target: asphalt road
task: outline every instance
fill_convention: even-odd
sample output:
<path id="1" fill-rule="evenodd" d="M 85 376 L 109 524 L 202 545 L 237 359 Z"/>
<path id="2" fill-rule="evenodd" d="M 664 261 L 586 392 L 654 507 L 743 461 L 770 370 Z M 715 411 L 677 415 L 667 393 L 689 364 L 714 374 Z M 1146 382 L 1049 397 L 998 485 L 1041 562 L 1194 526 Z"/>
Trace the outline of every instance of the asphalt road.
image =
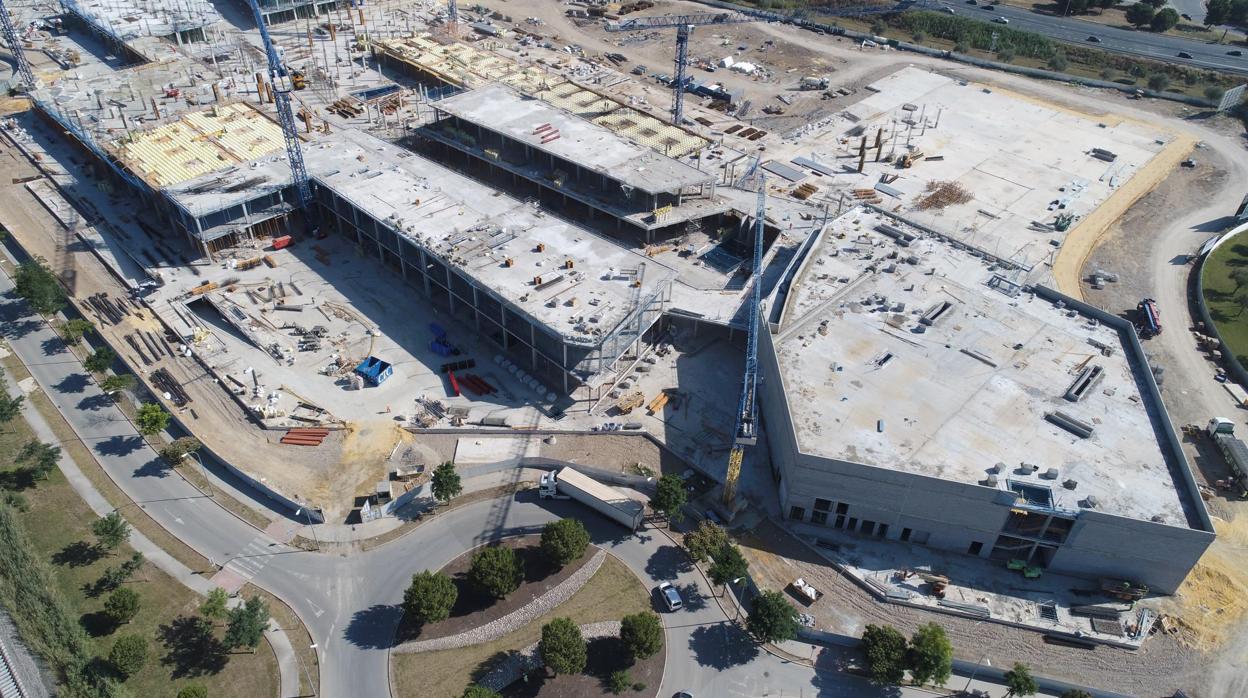
<path id="1" fill-rule="evenodd" d="M 1005 5 L 997 5 L 992 11 L 986 10 L 984 1 L 974 6 L 955 0 L 941 3 L 953 9 L 957 15 L 989 21 L 1001 16 L 1010 21 L 1007 27 L 1038 33 L 1063 42 L 1089 46 L 1109 51 L 1141 56 L 1183 65 L 1231 72 L 1248 75 L 1248 48 L 1208 43 L 1178 37 L 1124 29 L 1097 24 L 1074 18 L 1036 14 L 1026 9 Z M 1246 55 L 1239 57 L 1230 56 L 1227 52 L 1236 49 L 1243 51 Z M 1191 59 L 1178 58 L 1180 51 L 1192 55 Z M 1090 35 L 1101 39 L 1099 43 L 1088 42 Z"/>

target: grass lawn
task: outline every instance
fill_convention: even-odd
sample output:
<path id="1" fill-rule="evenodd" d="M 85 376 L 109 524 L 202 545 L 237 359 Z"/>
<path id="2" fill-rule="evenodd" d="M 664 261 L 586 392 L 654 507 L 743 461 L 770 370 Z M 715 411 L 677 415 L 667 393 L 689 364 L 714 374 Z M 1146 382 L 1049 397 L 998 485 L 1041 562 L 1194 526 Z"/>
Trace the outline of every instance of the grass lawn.
<path id="1" fill-rule="evenodd" d="M 1242 295 L 1248 296 L 1248 282 L 1239 287 L 1230 276 L 1235 270 L 1248 269 L 1248 235 L 1241 234 L 1232 240 L 1221 245 L 1205 261 L 1202 272 L 1205 300 L 1218 331 L 1225 342 L 1241 363 L 1248 363 L 1248 313 L 1237 299 Z"/>
<path id="2" fill-rule="evenodd" d="M 411 654 L 392 653 L 392 670 L 396 696 L 425 698 L 458 697 L 470 683 L 473 677 L 488 670 L 490 659 L 504 652 L 523 649 L 539 640 L 542 625 L 555 617 L 569 617 L 578 624 L 582 624 L 619 619 L 626 615 L 652 609 L 648 592 L 634 574 L 622 563 L 609 554 L 602 565 L 586 585 L 564 604 L 519 630 L 492 642 L 454 650 Z M 657 679 L 650 688 L 657 689 Z M 594 552 L 587 549 L 586 556 Z"/>
<path id="3" fill-rule="evenodd" d="M 149 639 L 148 665 L 124 683 L 134 695 L 169 696 L 191 681 L 202 682 L 213 696 L 272 696 L 278 693 L 278 672 L 275 657 L 266 642 L 255 653 L 225 654 L 214 651 L 222 628 L 204 635 L 189 620 L 194 617 L 202 599 L 148 562 L 125 584 L 141 594 L 141 609 L 132 622 L 114 629 L 101 613 L 107 594 L 97 594 L 92 587 L 106 569 L 119 564 L 134 552 L 125 544 L 113 554 L 99 554 L 89 527 L 97 517 L 57 470 L 46 481 L 31 482 L 17 473 L 12 460 L 21 446 L 34 438 L 28 425 L 20 419 L 0 425 L 0 483 L 22 494 L 30 510 L 15 514 L 38 555 L 50 565 L 57 589 L 90 637 L 89 649 L 94 654 L 105 658 L 119 634 L 136 634 Z M 132 519 L 136 507 L 123 507 L 122 514 Z M 15 382 L 17 376 L 10 370 L 8 379 Z M 79 461 L 85 471 L 89 464 Z"/>

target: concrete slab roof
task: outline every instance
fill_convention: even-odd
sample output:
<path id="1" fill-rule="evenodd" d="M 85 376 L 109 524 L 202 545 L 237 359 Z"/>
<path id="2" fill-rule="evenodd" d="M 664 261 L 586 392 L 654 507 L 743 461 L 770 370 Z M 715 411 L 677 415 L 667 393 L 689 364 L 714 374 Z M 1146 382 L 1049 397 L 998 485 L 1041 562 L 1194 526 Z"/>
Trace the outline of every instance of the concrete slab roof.
<path id="1" fill-rule="evenodd" d="M 524 96 L 504 86 L 492 85 L 446 98 L 434 104 L 436 109 L 486 128 L 645 192 L 657 194 L 713 182 L 715 176 L 636 144 L 611 130 L 557 108 L 542 100 Z"/>
<path id="2" fill-rule="evenodd" d="M 175 3 L 167 0 L 63 0 L 63 6 L 105 31 L 122 40 L 127 40 L 143 36 L 161 37 L 210 25 L 223 19 L 212 4 L 206 0 L 181 0 Z"/>
<path id="3" fill-rule="evenodd" d="M 344 131 L 305 148 L 305 159 L 318 186 L 326 187 L 447 262 L 569 343 L 595 345 L 631 313 L 636 270 L 644 268 L 639 296 L 644 299 L 668 286 L 677 274 L 672 268 L 415 154 L 359 131 Z"/>
<path id="4" fill-rule="evenodd" d="M 774 340 L 800 450 L 804 453 L 1005 490 L 1019 483 L 1049 490 L 1054 508 L 1076 511 L 1088 507 L 1091 495 L 1099 512 L 1175 525 L 1186 525 L 1182 496 L 1172 476 L 1142 392 L 1116 330 L 1011 286 L 1011 273 L 996 269 L 991 262 L 866 209 L 853 209 L 827 226 L 795 277 Z M 1081 438 L 1045 418 L 1058 411 L 1092 428 L 1091 437 Z M 1085 369 L 1098 372 L 1080 400 L 1072 402 L 1063 396 Z M 910 239 L 904 247 L 876 227 L 888 223 Z M 996 484 L 989 484 L 988 475 L 1000 464 Z"/>

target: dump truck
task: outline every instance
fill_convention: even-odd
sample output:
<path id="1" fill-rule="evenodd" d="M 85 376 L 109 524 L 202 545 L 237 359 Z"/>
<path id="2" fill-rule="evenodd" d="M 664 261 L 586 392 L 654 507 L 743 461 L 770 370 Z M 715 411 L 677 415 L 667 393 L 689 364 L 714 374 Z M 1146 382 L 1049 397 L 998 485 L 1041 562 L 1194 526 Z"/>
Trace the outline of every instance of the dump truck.
<path id="1" fill-rule="evenodd" d="M 644 513 L 644 504 L 629 497 L 617 489 L 602 483 L 570 468 L 564 468 L 541 475 L 538 495 L 542 499 L 573 499 L 589 507 L 635 532 L 641 524 Z"/>
<path id="2" fill-rule="evenodd" d="M 1248 447 L 1234 435 L 1234 422 L 1224 417 L 1213 417 L 1206 426 L 1205 431 L 1221 452 L 1229 467 L 1231 474 L 1226 480 L 1220 480 L 1216 483 L 1219 488 L 1234 491 L 1243 496 L 1248 496 Z"/>
<path id="3" fill-rule="evenodd" d="M 1156 301 L 1151 298 L 1145 298 L 1137 305 L 1136 326 L 1142 338 L 1149 338 L 1158 335 L 1162 332 L 1162 326 L 1160 320 L 1160 313 Z"/>

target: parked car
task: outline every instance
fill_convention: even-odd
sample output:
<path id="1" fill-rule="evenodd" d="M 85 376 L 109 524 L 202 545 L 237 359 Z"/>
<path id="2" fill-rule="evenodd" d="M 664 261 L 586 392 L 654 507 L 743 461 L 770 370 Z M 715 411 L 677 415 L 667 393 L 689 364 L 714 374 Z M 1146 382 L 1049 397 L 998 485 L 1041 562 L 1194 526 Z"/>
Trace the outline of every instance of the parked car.
<path id="1" fill-rule="evenodd" d="M 999 24 L 1009 24 L 1009 20 L 1003 16 L 998 16 L 992 21 Z"/>
<path id="2" fill-rule="evenodd" d="M 1186 52 L 1180 52 L 1176 55 L 1180 58 L 1188 59 L 1192 59 L 1193 57 L 1190 53 Z"/>
<path id="3" fill-rule="evenodd" d="M 1094 35 L 1091 35 L 1087 37 L 1086 41 L 1093 43 L 1101 43 L 1102 41 L 1100 38 Z"/>
<path id="4" fill-rule="evenodd" d="M 956 14 L 954 9 L 950 7 L 946 6 L 945 6 L 941 8 L 941 12 L 948 14 L 952 14 L 950 15 Z"/>
<path id="5" fill-rule="evenodd" d="M 1232 50 L 1227 52 L 1227 55 L 1232 56 L 1237 56 L 1235 57 L 1243 56 L 1243 51 L 1238 49 Z"/>
<path id="6" fill-rule="evenodd" d="M 966 0 L 966 4 L 974 6 L 978 4 L 977 0 Z"/>
<path id="7" fill-rule="evenodd" d="M 683 607 L 683 602 L 678 590 L 669 582 L 664 582 L 659 585 L 657 589 L 666 606 L 669 611 L 673 612 Z"/>

